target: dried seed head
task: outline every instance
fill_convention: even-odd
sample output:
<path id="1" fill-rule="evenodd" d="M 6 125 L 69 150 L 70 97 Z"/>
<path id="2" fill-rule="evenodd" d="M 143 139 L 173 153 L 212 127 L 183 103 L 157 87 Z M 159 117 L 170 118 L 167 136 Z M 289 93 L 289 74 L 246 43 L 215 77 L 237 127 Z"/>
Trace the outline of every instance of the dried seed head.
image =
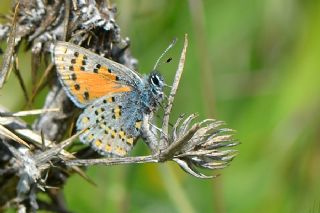
<path id="1" fill-rule="evenodd" d="M 173 143 L 179 143 L 182 139 L 183 141 L 175 153 L 173 159 L 176 162 L 188 173 L 199 178 L 210 178 L 214 176 L 207 176 L 199 172 L 197 168 L 201 168 L 213 170 L 225 168 L 233 158 L 237 155 L 237 151 L 230 148 L 239 144 L 239 143 L 233 136 L 234 131 L 227 128 L 223 128 L 224 122 L 208 119 L 199 123 L 195 123 L 190 129 L 190 125 L 197 116 L 193 113 L 181 123 L 184 117 L 180 117 L 177 121 L 173 129 L 172 138 Z M 185 137 L 189 134 L 189 138 Z"/>

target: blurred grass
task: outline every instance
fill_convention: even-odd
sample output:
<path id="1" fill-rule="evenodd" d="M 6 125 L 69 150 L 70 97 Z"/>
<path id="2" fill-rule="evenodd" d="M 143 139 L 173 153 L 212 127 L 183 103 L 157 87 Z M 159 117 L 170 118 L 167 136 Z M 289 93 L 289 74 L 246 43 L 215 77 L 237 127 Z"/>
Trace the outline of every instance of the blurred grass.
<path id="1" fill-rule="evenodd" d="M 72 177 L 65 188 L 67 200 L 71 209 L 77 212 L 165 212 L 193 211 L 203 212 L 318 212 L 320 203 L 320 171 L 319 167 L 320 153 L 319 131 L 320 83 L 320 2 L 315 0 L 302 1 L 292 0 L 283 0 L 203 1 L 203 14 L 192 15 L 189 1 L 176 1 L 137 0 L 131 1 L 117 0 L 118 10 L 118 21 L 121 27 L 122 35 L 130 37 L 134 56 L 138 58 L 140 72 L 147 72 L 152 68 L 157 58 L 176 35 L 180 41 L 168 55 L 173 57 L 173 63 L 161 65 L 160 69 L 168 83 L 172 82 L 182 46 L 184 33 L 189 33 L 189 46 L 184 75 L 175 102 L 173 119 L 182 113 L 199 112 L 202 120 L 213 113 L 215 118 L 226 121 L 229 127 L 237 130 L 237 136 L 243 143 L 238 147 L 240 154 L 228 168 L 220 172 L 222 176 L 213 180 L 199 180 L 185 174 L 176 165 L 139 165 L 110 167 L 106 168 L 99 166 L 88 169 L 88 173 L 99 187 L 93 187 L 77 176 Z M 20 109 L 23 98 L 13 74 L 9 82 L 1 92 L 1 104 L 13 109 Z M 30 60 L 21 58 L 21 66 L 25 65 L 25 77 L 30 73 Z M 146 153 L 145 147 L 140 143 L 134 154 Z M 209 67 L 212 80 L 204 78 L 203 70 Z M 203 16 L 203 31 L 198 31 L 201 20 L 196 16 Z M 8 12 L 8 3 L 0 8 L 0 12 Z M 12 91 L 19 91 L 19 96 L 12 98 Z M 41 106 L 43 99 L 39 97 L 37 105 Z M 215 181 L 219 187 L 212 187 Z M 213 85 L 204 85 L 211 81 Z M 199 38 L 206 38 L 199 42 Z"/>

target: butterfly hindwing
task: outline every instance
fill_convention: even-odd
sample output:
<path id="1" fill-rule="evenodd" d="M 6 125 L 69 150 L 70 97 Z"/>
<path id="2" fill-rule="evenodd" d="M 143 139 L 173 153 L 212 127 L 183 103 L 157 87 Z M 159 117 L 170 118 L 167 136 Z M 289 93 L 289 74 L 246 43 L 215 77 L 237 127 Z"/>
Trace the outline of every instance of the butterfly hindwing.
<path id="1" fill-rule="evenodd" d="M 86 128 L 89 128 L 80 137 L 81 141 L 90 145 L 101 154 L 105 155 L 120 156 L 126 155 L 132 148 L 135 142 L 140 135 L 142 115 L 141 109 L 130 107 L 130 104 L 140 104 L 138 103 L 133 103 L 137 100 L 135 92 L 131 92 L 129 93 L 120 93 L 103 97 L 95 101 L 85 109 L 83 113 L 79 117 L 77 123 L 77 130 L 80 131 Z"/>
<path id="2" fill-rule="evenodd" d="M 59 76 L 59 78 L 68 95 L 78 107 L 84 108 L 86 106 L 90 104 L 95 100 L 103 96 L 116 93 L 129 92 L 135 84 L 136 81 L 141 81 L 141 77 L 134 71 L 122 65 L 98 55 L 93 53 L 90 51 L 76 45 L 64 42 L 57 42 L 54 49 L 54 59 Z"/>

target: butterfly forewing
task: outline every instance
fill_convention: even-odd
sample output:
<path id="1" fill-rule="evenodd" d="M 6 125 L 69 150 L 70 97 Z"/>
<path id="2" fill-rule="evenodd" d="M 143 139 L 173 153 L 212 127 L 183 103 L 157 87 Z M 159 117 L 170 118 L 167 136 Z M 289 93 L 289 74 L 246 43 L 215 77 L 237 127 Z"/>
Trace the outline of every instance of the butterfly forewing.
<path id="1" fill-rule="evenodd" d="M 57 42 L 54 49 L 54 60 L 59 76 L 59 78 L 68 95 L 78 107 L 82 108 L 88 105 L 97 99 L 103 96 L 116 93 L 128 92 L 132 90 L 136 81 L 141 81 L 141 77 L 137 73 L 122 65 L 98 55 L 78 46 L 64 42 Z"/>

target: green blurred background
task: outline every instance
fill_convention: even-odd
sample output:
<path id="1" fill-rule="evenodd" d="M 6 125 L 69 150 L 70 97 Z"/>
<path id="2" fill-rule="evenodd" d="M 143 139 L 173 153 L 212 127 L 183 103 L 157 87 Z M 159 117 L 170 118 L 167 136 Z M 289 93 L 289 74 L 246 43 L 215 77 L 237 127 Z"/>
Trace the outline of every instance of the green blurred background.
<path id="1" fill-rule="evenodd" d="M 173 63 L 161 65 L 160 69 L 168 83 L 172 82 L 179 58 L 185 32 L 189 34 L 189 45 L 184 73 L 175 102 L 173 119 L 183 113 L 199 112 L 201 119 L 211 117 L 226 121 L 229 127 L 237 130 L 236 137 L 243 143 L 237 147 L 239 154 L 228 168 L 218 172 L 221 176 L 212 180 L 200 180 L 186 174 L 176 165 L 169 163 L 162 165 L 134 165 L 109 167 L 97 166 L 86 170 L 99 187 L 94 187 L 76 175 L 69 180 L 65 188 L 66 199 L 71 210 L 75 212 L 244 212 L 320 212 L 320 135 L 319 131 L 320 117 L 319 113 L 320 101 L 320 1 L 316 0 L 244 0 L 240 1 L 196 0 L 183 1 L 179 0 L 117 0 L 118 12 L 117 20 L 121 28 L 123 37 L 128 36 L 131 40 L 131 49 L 133 54 L 139 61 L 139 71 L 148 72 L 153 66 L 156 60 L 174 37 L 178 37 L 178 43 L 168 56 L 173 58 Z M 0 93 L 1 98 L 0 103 L 13 110 L 19 110 L 23 102 L 23 95 L 17 83 L 15 76 L 11 75 L 9 82 Z M 26 80 L 30 72 L 30 58 L 24 55 L 20 60 Z M 149 153 L 141 142 L 132 154 L 139 155 Z M 7 13 L 10 6 L 9 0 L 5 0 L 0 9 L 0 13 Z M 35 105 L 40 108 L 44 100 L 40 97 Z M 12 97 L 12 91 L 19 91 L 19 95 Z"/>

